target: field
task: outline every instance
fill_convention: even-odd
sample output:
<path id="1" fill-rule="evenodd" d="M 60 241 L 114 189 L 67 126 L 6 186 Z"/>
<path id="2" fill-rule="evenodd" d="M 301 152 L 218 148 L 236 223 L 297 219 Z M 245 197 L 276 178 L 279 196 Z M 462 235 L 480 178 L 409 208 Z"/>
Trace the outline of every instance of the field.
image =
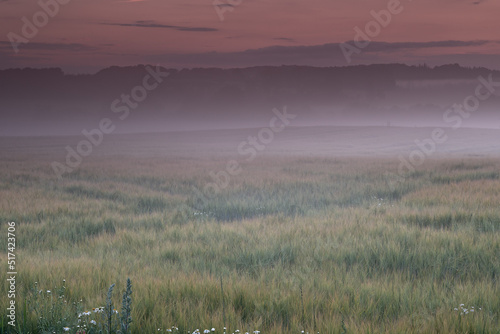
<path id="1" fill-rule="evenodd" d="M 210 134 L 111 136 L 74 170 L 59 181 L 50 165 L 53 160 L 64 161 L 64 146 L 76 144 L 80 138 L 3 138 L 0 147 L 0 227 L 1 291 L 8 291 L 7 270 L 7 222 L 16 221 L 17 311 L 17 332 L 30 333 L 77 331 L 78 313 L 104 306 L 109 286 L 116 282 L 113 301 L 119 311 L 127 277 L 132 281 L 132 333 L 162 333 L 174 326 L 182 333 L 215 328 L 216 333 L 239 331 L 253 333 L 371 333 L 500 333 L 500 160 L 489 153 L 498 147 L 497 139 L 481 149 L 474 149 L 474 141 L 456 137 L 470 146 L 456 145 L 450 140 L 415 170 L 397 182 L 388 182 L 388 173 L 397 173 L 400 153 L 408 147 L 387 144 L 413 142 L 406 130 L 382 143 L 370 131 L 363 139 L 325 144 L 331 132 L 314 130 L 316 137 L 307 137 L 303 129 L 292 129 L 273 142 L 252 161 L 242 162 L 240 174 L 231 177 L 218 193 L 201 200 L 194 188 L 202 190 L 213 180 L 209 173 L 225 170 L 227 161 L 240 158 L 235 148 L 252 130 Z M 496 132 L 472 131 L 467 136 L 484 143 L 482 135 L 496 138 Z M 2 314 L 2 332 L 15 332 Z M 418 129 L 412 134 L 419 139 L 430 131 Z M 8 299 L 1 296 L 0 309 L 7 310 Z"/>

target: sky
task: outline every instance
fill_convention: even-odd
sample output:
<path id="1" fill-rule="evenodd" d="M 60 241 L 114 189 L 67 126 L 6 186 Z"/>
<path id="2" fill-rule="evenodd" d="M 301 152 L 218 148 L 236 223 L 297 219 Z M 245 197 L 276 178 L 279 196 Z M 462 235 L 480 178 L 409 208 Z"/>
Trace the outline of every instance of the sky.
<path id="1" fill-rule="evenodd" d="M 432 66 L 450 63 L 458 63 L 464 66 L 481 66 L 500 70 L 500 53 L 499 24 L 500 0 L 243 0 L 0 0 L 0 69 L 31 67 L 61 67 L 66 73 L 92 73 L 109 66 L 130 66 L 140 64 L 157 64 L 171 68 L 220 67 L 226 68 L 265 65 L 345 66 L 359 64 L 386 63 L 427 64 Z M 361 41 L 368 39 L 369 43 L 354 44 L 353 39 Z M 359 39 L 356 29 L 366 36 Z M 380 23 L 374 19 L 378 14 Z"/>

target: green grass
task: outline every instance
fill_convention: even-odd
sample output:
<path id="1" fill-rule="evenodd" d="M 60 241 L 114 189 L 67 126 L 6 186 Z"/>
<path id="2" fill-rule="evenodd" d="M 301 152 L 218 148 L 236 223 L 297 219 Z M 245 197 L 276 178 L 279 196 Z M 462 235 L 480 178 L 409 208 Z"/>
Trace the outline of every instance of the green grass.
<path id="1" fill-rule="evenodd" d="M 217 161 L 206 159 L 179 161 L 158 159 L 142 160 L 140 164 L 131 158 L 95 157 L 60 182 L 45 161 L 21 164 L 15 157 L 3 160 L 0 170 L 0 235 L 6 236 L 8 221 L 16 221 L 18 306 L 26 302 L 26 309 L 18 308 L 18 329 L 24 333 L 43 333 L 46 328 L 60 333 L 66 320 L 74 334 L 76 313 L 106 305 L 106 294 L 111 284 L 116 283 L 113 305 L 121 305 L 126 278 L 130 277 L 133 284 L 131 327 L 133 333 L 153 333 L 177 326 L 180 333 L 214 327 L 220 334 L 225 325 L 229 332 L 259 330 L 263 333 L 383 333 L 499 333 L 500 299 L 500 184 L 497 161 L 484 159 L 430 160 L 404 181 L 390 188 L 384 175 L 397 169 L 397 161 L 386 158 L 282 158 L 262 157 L 247 165 L 239 176 L 232 178 L 229 186 L 200 206 L 192 187 L 202 188 L 210 179 L 207 171 L 221 169 Z M 36 306 L 31 289 L 59 291 L 63 278 L 65 286 L 63 304 L 44 293 L 43 305 Z M 5 236 L 0 241 L 0 260 L 7 260 Z M 463 303 L 477 311 L 466 314 L 453 310 Z M 0 288 L 7 292 L 6 269 L 0 272 Z M 1 298 L 0 308 L 6 310 L 8 299 Z M 8 329 L 4 315 L 2 333 Z M 38 313 L 46 312 L 41 323 Z"/>

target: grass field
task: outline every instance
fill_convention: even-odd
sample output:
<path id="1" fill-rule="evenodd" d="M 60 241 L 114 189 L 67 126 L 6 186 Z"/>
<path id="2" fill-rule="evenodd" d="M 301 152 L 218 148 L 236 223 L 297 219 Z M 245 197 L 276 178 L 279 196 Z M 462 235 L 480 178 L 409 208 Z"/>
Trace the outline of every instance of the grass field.
<path id="1" fill-rule="evenodd" d="M 397 159 L 389 157 L 327 157 L 300 155 L 263 155 L 245 165 L 241 174 L 231 179 L 229 186 L 201 205 L 193 193 L 193 185 L 201 190 L 210 179 L 209 172 L 222 169 L 227 159 L 213 156 L 133 156 L 96 153 L 61 181 L 56 178 L 50 166 L 51 159 L 38 151 L 31 154 L 3 154 L 0 166 L 0 257 L 3 269 L 7 266 L 7 222 L 16 221 L 17 299 L 17 330 L 27 333 L 77 331 L 77 314 L 104 305 L 109 285 L 116 283 L 113 299 L 118 311 L 127 278 L 132 282 L 132 333 L 158 333 L 175 326 L 183 333 L 214 328 L 218 333 L 239 331 L 269 333 L 388 333 L 500 333 L 500 160 L 491 158 L 432 158 L 391 189 L 384 175 L 397 169 Z M 0 290 L 8 291 L 7 269 L 0 271 Z M 11 330 L 3 314 L 2 333 Z M 8 299 L 1 296 L 0 309 L 6 310 Z"/>

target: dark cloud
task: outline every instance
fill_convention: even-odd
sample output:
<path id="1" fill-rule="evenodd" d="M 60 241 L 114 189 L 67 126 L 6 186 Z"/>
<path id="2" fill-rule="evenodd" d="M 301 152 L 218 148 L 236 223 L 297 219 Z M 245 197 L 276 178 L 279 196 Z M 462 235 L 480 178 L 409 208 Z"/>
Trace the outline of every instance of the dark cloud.
<path id="1" fill-rule="evenodd" d="M 68 51 L 72 52 L 91 51 L 99 50 L 99 48 L 78 43 L 46 43 L 31 42 L 24 44 L 22 44 L 18 47 L 23 50 L 42 51 Z M 7 41 L 0 41 L 0 49 L 7 51 L 9 50 L 12 51 L 12 47 L 11 42 Z"/>
<path id="2" fill-rule="evenodd" d="M 31 42 L 19 45 L 20 53 L 15 53 L 10 41 L 0 41 L 0 68 L 14 68 L 58 66 L 52 63 L 53 56 L 58 53 L 67 54 L 100 50 L 100 48 L 83 44 L 75 43 L 49 43 Z M 44 64 L 49 64 L 45 66 Z"/>
<path id="3" fill-rule="evenodd" d="M 216 4 L 218 5 L 214 5 L 221 8 L 225 7 L 229 7 L 234 8 L 235 6 L 231 4 Z"/>
<path id="4" fill-rule="evenodd" d="M 479 40 L 473 41 L 463 41 L 449 40 L 447 41 L 418 42 L 398 42 L 394 43 L 380 42 L 373 42 L 363 51 L 372 52 L 389 52 L 396 51 L 404 49 L 423 49 L 428 48 L 451 47 L 461 47 L 480 46 L 485 45 L 491 43 L 496 43 L 496 41 Z M 349 44 L 354 45 L 352 41 Z"/>
<path id="5" fill-rule="evenodd" d="M 256 49 L 251 49 L 238 53 L 242 53 L 256 55 L 288 55 L 292 54 L 300 56 L 308 56 L 314 58 L 331 57 L 332 54 L 340 53 L 340 43 L 329 43 L 327 44 L 308 46 L 273 46 Z M 496 41 L 443 41 L 421 42 L 399 42 L 395 43 L 381 42 L 372 42 L 361 52 L 392 52 L 405 49 L 421 49 L 443 47 L 456 47 L 479 46 L 491 43 L 496 43 Z M 355 45 L 353 41 L 345 42 L 350 44 Z"/>
<path id="6" fill-rule="evenodd" d="M 272 39 L 277 40 L 281 40 L 291 42 L 296 42 L 296 40 L 291 38 L 283 37 L 277 37 Z"/>
<path id="7" fill-rule="evenodd" d="M 203 32 L 219 31 L 217 30 L 219 29 L 204 27 L 187 27 L 171 25 L 159 24 L 152 21 L 144 21 L 140 20 L 133 23 L 100 23 L 106 25 L 117 26 L 130 27 L 151 28 L 155 28 L 174 29 L 180 31 Z"/>
<path id="8" fill-rule="evenodd" d="M 340 48 L 338 43 L 328 43 L 328 44 L 305 46 L 283 46 L 279 45 L 230 53 L 214 52 L 194 54 L 184 54 L 180 57 L 204 57 L 208 55 L 212 57 L 220 57 L 225 58 L 226 55 L 233 56 L 243 55 L 262 56 L 288 56 L 293 55 L 303 57 L 321 58 L 325 56 L 329 57 L 333 54 L 340 52 Z M 455 47 L 480 46 L 492 43 L 500 43 L 499 41 L 483 41 L 446 41 L 424 42 L 401 42 L 397 43 L 377 42 L 372 42 L 361 52 L 392 52 L 407 49 L 420 49 L 444 47 L 450 48 Z M 45 43 L 29 42 L 20 46 L 23 50 L 46 51 L 68 51 L 72 52 L 91 51 L 99 50 L 98 47 L 77 43 Z M 148 24 L 147 27 L 156 28 L 169 28 L 187 31 L 208 31 L 202 29 L 211 29 L 207 28 L 182 27 L 153 24 Z M 12 48 L 10 41 L 0 41 L 0 49 L 8 50 Z M 277 37 L 273 39 L 294 42 L 294 39 L 285 37 Z M 109 24 L 111 25 L 130 26 L 127 24 Z M 113 44 L 103 44 L 103 46 L 110 46 Z M 353 45 L 354 42 L 345 42 Z"/>

